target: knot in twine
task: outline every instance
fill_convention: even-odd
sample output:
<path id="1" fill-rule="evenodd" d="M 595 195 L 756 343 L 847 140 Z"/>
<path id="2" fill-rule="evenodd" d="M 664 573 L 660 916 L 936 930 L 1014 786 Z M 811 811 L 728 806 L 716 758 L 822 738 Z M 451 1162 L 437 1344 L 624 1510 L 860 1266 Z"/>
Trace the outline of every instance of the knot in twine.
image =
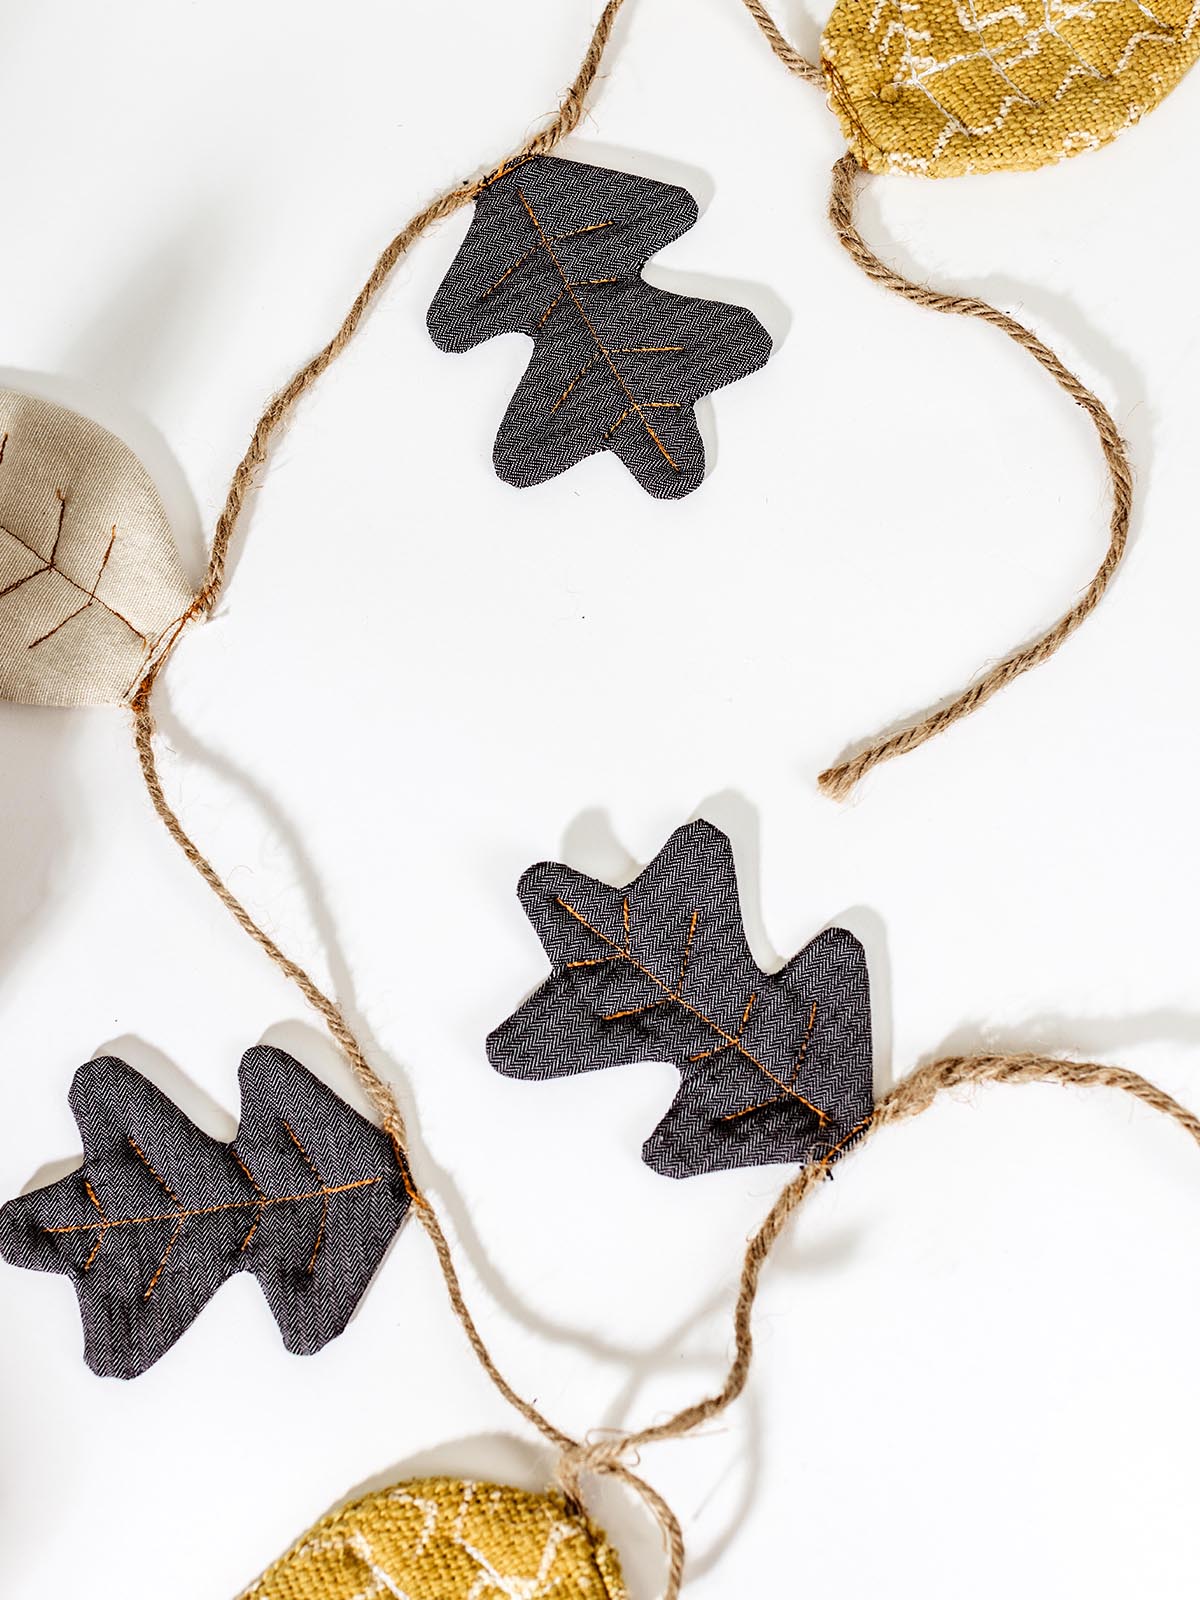
<path id="1" fill-rule="evenodd" d="M 570 1506 L 582 1514 L 583 1506 L 580 1491 L 580 1481 L 584 1475 L 615 1477 L 637 1493 L 657 1523 L 664 1539 L 668 1557 L 668 1572 L 662 1600 L 677 1600 L 681 1587 L 685 1553 L 684 1541 L 678 1519 L 664 1499 L 627 1465 L 624 1458 L 628 1452 L 634 1451 L 636 1460 L 636 1440 L 627 1434 L 613 1434 L 603 1438 L 569 1442 L 562 1447 L 557 1466 L 557 1480 Z"/>

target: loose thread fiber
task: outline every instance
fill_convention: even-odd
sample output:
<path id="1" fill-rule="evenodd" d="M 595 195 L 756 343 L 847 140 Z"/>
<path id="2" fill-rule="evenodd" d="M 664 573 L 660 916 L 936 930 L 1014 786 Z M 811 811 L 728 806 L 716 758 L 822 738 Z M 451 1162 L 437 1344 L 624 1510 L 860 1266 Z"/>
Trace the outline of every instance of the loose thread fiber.
<path id="1" fill-rule="evenodd" d="M 1103 404 L 1036 335 L 1006 313 L 975 297 L 943 293 L 909 281 L 879 259 L 862 238 L 855 221 L 855 189 L 862 171 L 853 155 L 847 154 L 834 166 L 829 216 L 839 242 L 864 274 L 890 292 L 932 311 L 978 319 L 1000 330 L 1030 354 L 1064 392 L 1088 414 L 1096 429 L 1113 489 L 1109 544 L 1098 570 L 1079 600 L 1050 628 L 1030 644 L 1018 648 L 951 700 L 895 733 L 873 741 L 854 756 L 822 772 L 817 780 L 822 790 L 837 800 L 847 798 L 859 781 L 877 765 L 915 749 L 968 716 L 1012 681 L 1051 658 L 1098 605 L 1123 557 L 1127 543 L 1134 501 L 1133 473 L 1127 451 L 1114 420 Z"/>

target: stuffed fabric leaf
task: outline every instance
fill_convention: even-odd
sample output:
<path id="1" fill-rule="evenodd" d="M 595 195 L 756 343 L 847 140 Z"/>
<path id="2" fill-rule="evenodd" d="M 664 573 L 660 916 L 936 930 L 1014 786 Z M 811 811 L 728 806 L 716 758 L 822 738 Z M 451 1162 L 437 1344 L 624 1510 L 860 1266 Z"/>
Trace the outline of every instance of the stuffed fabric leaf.
<path id="1" fill-rule="evenodd" d="M 750 1164 L 831 1159 L 847 1147 L 872 1112 L 872 1072 L 869 988 L 864 953 L 852 934 L 836 927 L 820 934 L 780 971 L 766 977 L 752 960 L 742 928 L 732 850 L 724 833 L 700 820 L 676 831 L 653 862 L 626 889 L 614 889 L 557 864 L 536 865 L 522 877 L 518 895 L 554 966 L 553 976 L 488 1039 L 489 1060 L 498 1071 L 517 1078 L 544 1079 L 640 1061 L 670 1061 L 683 1078 L 673 1105 L 643 1146 L 643 1159 L 655 1170 L 673 1178 Z"/>
<path id="2" fill-rule="evenodd" d="M 24 394 L 0 389 L 0 700 L 59 706 L 119 703 L 128 699 L 147 665 L 192 604 L 193 596 L 180 567 L 169 524 L 152 482 L 132 452 L 116 437 L 82 416 Z"/>
<path id="3" fill-rule="evenodd" d="M 977 6 L 957 0 L 837 0 L 822 43 L 822 63 L 847 141 L 860 164 L 876 172 L 905 171 L 938 177 L 998 170 L 1029 170 L 1107 143 L 1149 111 L 1176 85 L 1200 55 L 1200 11 L 1192 0 L 1092 0 L 1084 5 L 1050 0 L 1041 5 Z"/>
<path id="4" fill-rule="evenodd" d="M 615 452 L 650 495 L 678 498 L 696 489 L 704 475 L 704 448 L 694 419 L 695 400 L 756 370 L 771 354 L 771 337 L 752 314 L 742 307 L 671 294 L 647 285 L 640 272 L 649 257 L 694 226 L 697 204 L 685 190 L 633 175 L 551 157 L 537 157 L 501 174 L 480 193 L 469 232 L 428 313 L 429 332 L 440 349 L 461 353 L 503 332 L 524 332 L 534 340 L 533 355 L 501 425 L 493 455 L 499 477 L 521 488 L 541 483 L 603 449 Z"/>
<path id="5" fill-rule="evenodd" d="M 444 1479 L 410 1481 L 356 1501 L 313 1526 L 240 1600 L 365 1600 L 372 1596 L 419 1600 L 627 1600 L 617 1558 L 604 1535 L 556 1494 L 533 1495 L 508 1487 Z"/>
<path id="6" fill-rule="evenodd" d="M 227 1145 L 207 1136 L 142 1076 L 114 1057 L 95 1059 L 78 1070 L 68 1098 L 83 1138 L 84 1166 L 58 1182 L 8 1203 L 0 1212 L 0 1255 L 17 1266 L 66 1274 L 75 1284 L 84 1330 L 86 1363 L 101 1376 L 140 1376 L 172 1346 L 227 1277 L 245 1269 L 257 1276 L 289 1351 L 314 1353 L 343 1331 L 410 1205 L 408 1192 L 389 1137 L 338 1099 L 297 1061 L 279 1050 L 260 1046 L 245 1053 L 239 1072 L 243 1117 L 236 1142 Z"/>

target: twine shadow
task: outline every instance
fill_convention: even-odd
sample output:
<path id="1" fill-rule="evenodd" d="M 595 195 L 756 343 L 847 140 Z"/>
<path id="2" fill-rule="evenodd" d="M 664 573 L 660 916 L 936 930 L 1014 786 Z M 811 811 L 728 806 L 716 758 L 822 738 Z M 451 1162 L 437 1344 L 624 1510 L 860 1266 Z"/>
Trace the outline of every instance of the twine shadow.
<path id="1" fill-rule="evenodd" d="M 758 966 L 768 975 L 780 970 L 795 953 L 781 954 L 771 942 L 762 914 L 761 825 L 758 812 L 745 795 L 731 788 L 710 794 L 693 809 L 688 821 L 704 819 L 719 827 L 730 839 L 735 860 L 740 910 L 747 943 Z M 893 989 L 886 926 L 876 911 L 860 905 L 842 910 L 821 927 L 845 926 L 864 947 L 870 977 L 875 1085 L 877 1097 L 891 1085 L 893 1046 Z M 643 868 L 619 840 L 607 810 L 596 806 L 582 811 L 567 825 L 562 838 L 562 862 L 616 887 L 630 882 Z M 812 937 L 822 930 L 814 926 Z"/>
<path id="2" fill-rule="evenodd" d="M 386 1491 L 410 1480 L 439 1477 L 507 1485 L 536 1494 L 545 1493 L 554 1478 L 553 1451 L 504 1432 L 475 1434 L 406 1456 L 357 1483 L 349 1493 L 332 1504 L 310 1506 L 295 1533 L 328 1515 L 338 1513 L 364 1497 Z M 633 1492 L 601 1482 L 587 1486 L 588 1509 L 619 1550 L 624 1575 L 632 1593 L 657 1593 L 661 1588 L 665 1561 L 658 1529 Z M 264 1552 L 264 1567 L 281 1553 L 278 1549 Z M 695 1576 L 698 1568 L 689 1560 L 688 1571 Z"/>
<path id="3" fill-rule="evenodd" d="M 949 1034 L 935 1051 L 927 1052 L 924 1059 L 987 1053 L 1032 1053 L 1115 1060 L 1121 1049 L 1158 1044 L 1166 1044 L 1200 1052 L 1200 1013 L 1176 1007 L 1163 1007 L 1127 1016 L 1074 1018 L 1044 1013 L 1015 1024 L 966 1023 Z"/>
<path id="4" fill-rule="evenodd" d="M 819 16 L 808 5 L 805 0 L 787 0 L 779 8 L 777 19 L 781 29 L 790 44 L 809 61 L 816 63 L 820 60 L 821 42 L 831 5 L 826 5 Z"/>
<path id="5" fill-rule="evenodd" d="M 409 1143 L 414 1165 L 426 1187 L 435 1192 L 449 1222 L 456 1244 L 476 1275 L 485 1296 L 524 1330 L 555 1343 L 568 1345 L 595 1359 L 625 1367 L 642 1359 L 645 1352 L 575 1328 L 532 1309 L 522 1301 L 493 1264 L 456 1180 L 431 1153 L 416 1117 L 409 1072 L 398 1078 L 392 1061 L 359 1011 L 351 978 L 341 953 L 336 923 L 297 830 L 274 799 L 229 759 L 209 751 L 175 718 L 166 686 L 158 694 L 159 727 L 170 745 L 185 762 L 205 768 L 237 792 L 262 819 L 283 850 L 329 967 L 331 989 L 369 1058 L 383 1071 L 397 1098 L 409 1129 Z M 307 1019 L 275 1024 L 263 1038 L 301 1059 L 366 1112 L 366 1100 L 340 1052 L 326 1033 Z"/>

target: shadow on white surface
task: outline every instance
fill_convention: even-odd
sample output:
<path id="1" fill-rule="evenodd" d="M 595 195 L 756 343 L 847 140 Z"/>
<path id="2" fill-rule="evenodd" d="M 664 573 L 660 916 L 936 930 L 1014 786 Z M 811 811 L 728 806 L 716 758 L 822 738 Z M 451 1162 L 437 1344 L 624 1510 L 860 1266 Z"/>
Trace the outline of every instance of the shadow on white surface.
<path id="1" fill-rule="evenodd" d="M 44 929 L 58 905 L 71 891 L 72 861 L 67 816 L 61 797 L 72 785 L 71 737 L 84 713 L 2 704 L 0 710 L 0 831 L 3 891 L 0 895 L 0 990 L 16 976 L 21 956 Z"/>
<path id="2" fill-rule="evenodd" d="M 815 62 L 819 60 L 822 35 L 832 7 L 832 0 L 824 5 L 810 5 L 807 0 L 779 0 L 775 10 L 776 21 L 787 39 L 806 59 Z"/>
<path id="3" fill-rule="evenodd" d="M 1016 317 L 1055 351 L 1069 369 L 1081 354 L 1099 379 L 1100 397 L 1110 411 L 1129 447 L 1137 480 L 1129 547 L 1137 544 L 1143 527 L 1148 472 L 1153 457 L 1156 419 L 1142 370 L 1111 336 L 1091 322 L 1073 295 L 1000 274 L 950 279 L 941 273 L 931 276 L 929 266 L 909 250 L 906 243 L 887 230 L 879 184 L 864 185 L 858 199 L 859 229 L 871 250 L 906 278 L 946 293 L 978 297 Z M 1054 503 L 1030 506 L 1030 516 L 1051 526 L 1057 518 Z M 972 351 L 964 349 L 962 390 L 972 389 Z M 1107 524 L 1102 515 L 1097 526 L 1096 566 L 1107 541 Z M 1047 385 L 1053 381 L 1030 361 L 1029 383 Z M 920 316 L 924 310 L 896 299 L 896 315 Z M 1063 393 L 1064 429 L 1072 424 L 1071 400 Z M 1098 485 L 1107 479 L 1096 443 Z M 1064 611 L 1075 597 L 1066 594 L 1053 604 Z M 1080 574 L 1080 590 L 1090 578 L 1091 572 Z M 1080 373 L 1090 388 L 1098 381 Z M 1046 604 L 1047 622 L 1051 620 L 1050 603 Z M 1119 571 L 1113 584 L 1122 581 Z"/>
<path id="4" fill-rule="evenodd" d="M 206 549 L 198 508 L 189 482 L 165 439 L 143 413 L 125 399 L 123 389 L 114 381 L 101 383 L 89 377 L 0 367 L 0 385 L 34 396 L 76 412 L 100 424 L 124 442 L 138 458 L 155 485 L 168 518 L 184 570 L 193 581 L 198 581 L 206 563 Z M 124 307 L 125 322 L 105 322 L 104 338 L 123 348 L 142 350 L 145 339 L 144 309 L 131 304 Z M 129 380 L 131 393 L 139 387 L 133 379 L 131 364 L 121 368 L 121 375 Z"/>
<path id="5" fill-rule="evenodd" d="M 1121 1050 L 1143 1046 L 1163 1044 L 1186 1051 L 1200 1049 L 1200 1013 L 1169 1006 L 1133 1015 L 1097 1016 L 1083 1018 L 1043 1015 L 1015 1024 L 965 1023 L 947 1036 L 937 1048 L 926 1053 L 926 1059 L 933 1060 L 945 1055 L 977 1054 L 983 1052 L 1028 1052 L 1065 1055 L 1079 1060 L 1095 1054 L 1104 1060 L 1115 1060 Z"/>
<path id="6" fill-rule="evenodd" d="M 441 1477 L 510 1486 L 532 1493 L 544 1493 L 554 1483 L 554 1450 L 504 1433 L 471 1435 L 409 1456 L 359 1482 L 342 1498 L 328 1507 L 314 1509 L 307 1519 L 307 1525 L 344 1509 L 362 1498 L 385 1491 L 412 1480 Z M 607 1485 L 588 1484 L 588 1509 L 619 1549 L 624 1575 L 635 1593 L 655 1593 L 662 1587 L 663 1554 L 656 1524 L 628 1491 L 614 1494 Z M 297 1526 L 297 1538 L 305 1529 Z"/>
<path id="7" fill-rule="evenodd" d="M 471 1435 L 406 1457 L 359 1482 L 336 1504 L 314 1512 L 309 1522 L 342 1509 L 360 1499 L 418 1478 L 443 1477 L 508 1485 L 539 1494 L 554 1484 L 555 1450 L 505 1433 Z M 655 1594 L 662 1589 L 664 1550 L 657 1526 L 634 1492 L 601 1479 L 590 1479 L 583 1485 L 588 1511 L 618 1547 L 624 1576 L 633 1594 Z M 754 1494 L 759 1461 L 757 1447 L 749 1451 L 736 1506 L 726 1518 L 727 1528 L 707 1540 L 704 1550 L 688 1550 L 688 1580 L 697 1581 L 719 1561 L 737 1533 Z M 698 1522 L 723 1485 L 717 1482 L 688 1520 Z"/>

